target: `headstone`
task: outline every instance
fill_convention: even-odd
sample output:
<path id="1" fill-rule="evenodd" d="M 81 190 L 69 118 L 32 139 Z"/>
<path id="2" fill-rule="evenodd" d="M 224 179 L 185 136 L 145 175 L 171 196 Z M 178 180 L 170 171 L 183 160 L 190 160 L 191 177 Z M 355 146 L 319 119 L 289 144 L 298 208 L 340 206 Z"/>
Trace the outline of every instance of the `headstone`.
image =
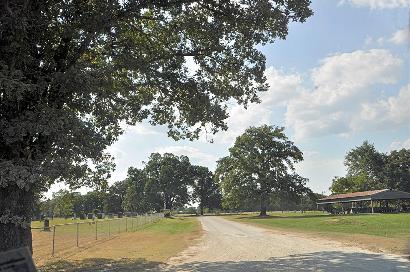
<path id="1" fill-rule="evenodd" d="M 50 219 L 46 218 L 44 220 L 44 225 L 43 230 L 46 231 L 50 231 L 49 220 Z"/>
<path id="2" fill-rule="evenodd" d="M 8 251 L 0 252 L 0 271 L 15 272 L 35 272 L 37 271 L 33 261 L 32 257 L 28 248 L 26 246 L 21 248 L 15 249 Z"/>
<path id="3" fill-rule="evenodd" d="M 92 213 L 88 213 L 87 218 L 90 219 L 94 219 L 94 214 Z"/>
<path id="4" fill-rule="evenodd" d="M 86 219 L 86 215 L 84 213 L 80 213 L 79 218 L 80 216 L 80 220 L 85 220 Z"/>
<path id="5" fill-rule="evenodd" d="M 118 218 L 122 218 L 123 217 L 123 213 L 119 212 L 118 214 Z"/>
<path id="6" fill-rule="evenodd" d="M 171 217 L 171 210 L 169 209 L 164 209 L 163 211 L 164 217 Z"/>
<path id="7" fill-rule="evenodd" d="M 102 213 L 97 213 L 97 218 L 99 219 L 103 219 L 104 214 Z"/>
<path id="8" fill-rule="evenodd" d="M 127 217 L 131 217 L 132 215 L 132 213 L 130 212 L 126 212 L 123 214 Z"/>

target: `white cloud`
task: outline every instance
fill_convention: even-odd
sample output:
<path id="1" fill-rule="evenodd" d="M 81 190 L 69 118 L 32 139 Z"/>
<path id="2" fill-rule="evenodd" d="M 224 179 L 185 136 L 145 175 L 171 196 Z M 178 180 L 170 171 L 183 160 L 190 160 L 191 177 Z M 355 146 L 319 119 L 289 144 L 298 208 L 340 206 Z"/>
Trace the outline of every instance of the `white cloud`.
<path id="1" fill-rule="evenodd" d="M 270 67 L 266 70 L 265 74 L 267 78 L 267 82 L 269 86 L 269 90 L 260 96 L 263 106 L 271 106 L 284 105 L 292 99 L 300 95 L 302 88 L 302 79 L 300 75 L 296 74 L 292 74 L 288 75 L 281 71 L 272 67 Z"/>
<path id="2" fill-rule="evenodd" d="M 200 165 L 209 167 L 210 169 L 214 169 L 218 158 L 215 156 L 211 154 L 203 152 L 200 150 L 196 148 L 188 146 L 164 146 L 166 147 L 162 147 L 156 148 L 154 152 L 157 152 L 162 154 L 167 153 L 171 153 L 177 155 L 183 155 L 188 156 L 191 161 L 192 162 Z"/>
<path id="3" fill-rule="evenodd" d="M 384 46 L 389 43 L 397 45 L 410 45 L 410 27 L 404 27 L 406 28 L 399 29 L 393 33 L 388 37 L 382 37 L 376 38 L 370 37 L 366 37 L 364 45 L 367 48 L 372 46 L 381 47 L 379 46 Z"/>
<path id="4" fill-rule="evenodd" d="M 230 116 L 227 121 L 228 127 L 228 131 L 219 133 L 214 137 L 216 141 L 227 143 L 233 142 L 236 137 L 240 135 L 250 126 L 256 126 L 271 123 L 271 116 L 273 107 L 278 106 L 283 106 L 293 99 L 299 96 L 303 90 L 302 85 L 302 79 L 300 75 L 296 74 L 291 74 L 289 75 L 280 70 L 270 67 L 265 72 L 269 86 L 268 91 L 260 94 L 261 104 L 251 104 L 246 110 L 240 105 L 236 105 L 230 108 L 229 113 Z"/>
<path id="5" fill-rule="evenodd" d="M 388 9 L 399 8 L 410 7 L 410 0 L 343 0 L 339 2 L 342 3 L 349 2 L 353 5 L 359 7 L 368 7 L 372 9 Z"/>
<path id="6" fill-rule="evenodd" d="M 361 127 L 368 126 L 384 127 L 384 128 L 393 126 L 402 125 L 410 125 L 410 84 L 401 89 L 397 95 L 389 97 L 385 99 L 379 99 L 378 101 L 371 103 L 363 103 L 361 106 L 361 112 L 357 117 Z"/>
<path id="7" fill-rule="evenodd" d="M 399 150 L 404 148 L 406 149 L 410 149 L 410 138 L 406 139 L 408 140 L 400 141 L 396 141 L 392 142 L 390 146 L 390 150 Z"/>
<path id="8" fill-rule="evenodd" d="M 382 49 L 373 49 L 364 51 L 360 50 L 349 53 L 344 53 L 331 56 L 326 58 L 322 61 L 320 66 L 312 70 L 311 78 L 315 86 L 314 90 L 307 91 L 303 91 L 300 96 L 292 100 L 288 103 L 285 118 L 286 125 L 294 130 L 294 134 L 296 139 L 313 136 L 320 136 L 330 134 L 334 134 L 345 135 L 359 129 L 356 125 L 361 125 L 362 119 L 356 119 L 362 109 L 361 104 L 372 99 L 378 95 L 375 91 L 375 85 L 380 84 L 394 84 L 398 81 L 403 61 L 392 55 L 389 51 Z M 403 110 L 401 108 L 396 111 L 396 115 Z"/>
<path id="9" fill-rule="evenodd" d="M 391 37 L 388 41 L 395 44 L 399 45 L 406 44 L 410 44 L 410 27 L 408 27 L 396 31 Z"/>

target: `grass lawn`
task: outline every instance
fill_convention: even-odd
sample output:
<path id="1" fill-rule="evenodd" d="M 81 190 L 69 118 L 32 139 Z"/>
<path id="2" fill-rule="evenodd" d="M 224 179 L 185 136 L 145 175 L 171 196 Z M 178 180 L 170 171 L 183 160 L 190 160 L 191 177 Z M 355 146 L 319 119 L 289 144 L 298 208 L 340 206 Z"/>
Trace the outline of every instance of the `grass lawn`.
<path id="1" fill-rule="evenodd" d="M 394 252 L 407 253 L 410 241 L 410 214 L 372 214 L 350 215 L 330 215 L 319 212 L 296 213 L 292 212 L 283 213 L 279 212 L 271 212 L 267 218 L 259 218 L 256 213 L 229 216 L 225 216 L 225 218 L 239 222 L 254 224 L 263 227 L 274 229 L 283 229 L 314 234 L 319 234 L 339 240 L 367 244 L 370 249 L 387 249 Z"/>
<path id="2" fill-rule="evenodd" d="M 362 234 L 396 238 L 410 238 L 410 214 L 377 214 L 351 215 L 337 216 L 314 212 L 310 213 L 284 213 L 276 212 L 271 214 L 265 218 L 260 218 L 254 214 L 230 216 L 226 217 L 238 221 L 246 222 L 271 227 L 310 231 L 315 232 L 331 233 Z"/>
<path id="3" fill-rule="evenodd" d="M 68 255 L 55 258 L 48 257 L 47 263 L 41 267 L 42 271 L 99 271 L 107 269 L 118 271 L 137 271 L 149 268 L 153 269 L 159 266 L 170 257 L 174 256 L 187 247 L 192 244 L 194 240 L 200 236 L 201 230 L 199 222 L 195 218 L 185 217 L 170 218 L 163 219 L 156 223 L 144 226 L 133 232 L 122 233 L 114 238 L 77 251 Z"/>

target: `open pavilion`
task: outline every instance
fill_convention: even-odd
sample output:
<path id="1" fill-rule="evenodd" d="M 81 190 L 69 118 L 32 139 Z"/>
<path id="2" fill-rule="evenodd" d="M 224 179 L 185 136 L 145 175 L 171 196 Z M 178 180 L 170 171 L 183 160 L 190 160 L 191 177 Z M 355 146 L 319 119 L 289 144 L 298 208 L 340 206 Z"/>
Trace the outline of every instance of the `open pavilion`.
<path id="1" fill-rule="evenodd" d="M 318 208 L 322 208 L 323 210 L 332 211 L 333 204 L 339 204 L 342 213 L 359 213 L 392 212 L 408 211 L 410 202 L 410 193 L 394 190 L 385 189 L 379 190 L 358 192 L 342 194 L 332 195 L 318 200 L 317 204 Z M 388 206 L 392 203 L 396 206 Z"/>

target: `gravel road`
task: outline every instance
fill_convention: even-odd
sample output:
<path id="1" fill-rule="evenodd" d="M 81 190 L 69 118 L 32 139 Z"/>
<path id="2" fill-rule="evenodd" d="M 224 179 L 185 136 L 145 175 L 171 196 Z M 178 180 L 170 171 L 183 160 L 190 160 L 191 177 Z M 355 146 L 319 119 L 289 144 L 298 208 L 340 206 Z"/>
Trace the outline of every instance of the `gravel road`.
<path id="1" fill-rule="evenodd" d="M 204 234 L 198 244 L 189 248 L 176 257 L 170 259 L 167 270 L 172 271 L 249 271 L 253 272 L 260 271 L 324 271 L 341 272 L 358 271 L 381 272 L 410 272 L 410 262 L 398 256 L 375 253 L 358 248 L 345 246 L 339 242 L 326 240 L 322 238 L 308 238 L 301 235 L 267 230 L 257 227 L 231 221 L 215 216 L 206 216 L 199 219 L 204 230 Z"/>

